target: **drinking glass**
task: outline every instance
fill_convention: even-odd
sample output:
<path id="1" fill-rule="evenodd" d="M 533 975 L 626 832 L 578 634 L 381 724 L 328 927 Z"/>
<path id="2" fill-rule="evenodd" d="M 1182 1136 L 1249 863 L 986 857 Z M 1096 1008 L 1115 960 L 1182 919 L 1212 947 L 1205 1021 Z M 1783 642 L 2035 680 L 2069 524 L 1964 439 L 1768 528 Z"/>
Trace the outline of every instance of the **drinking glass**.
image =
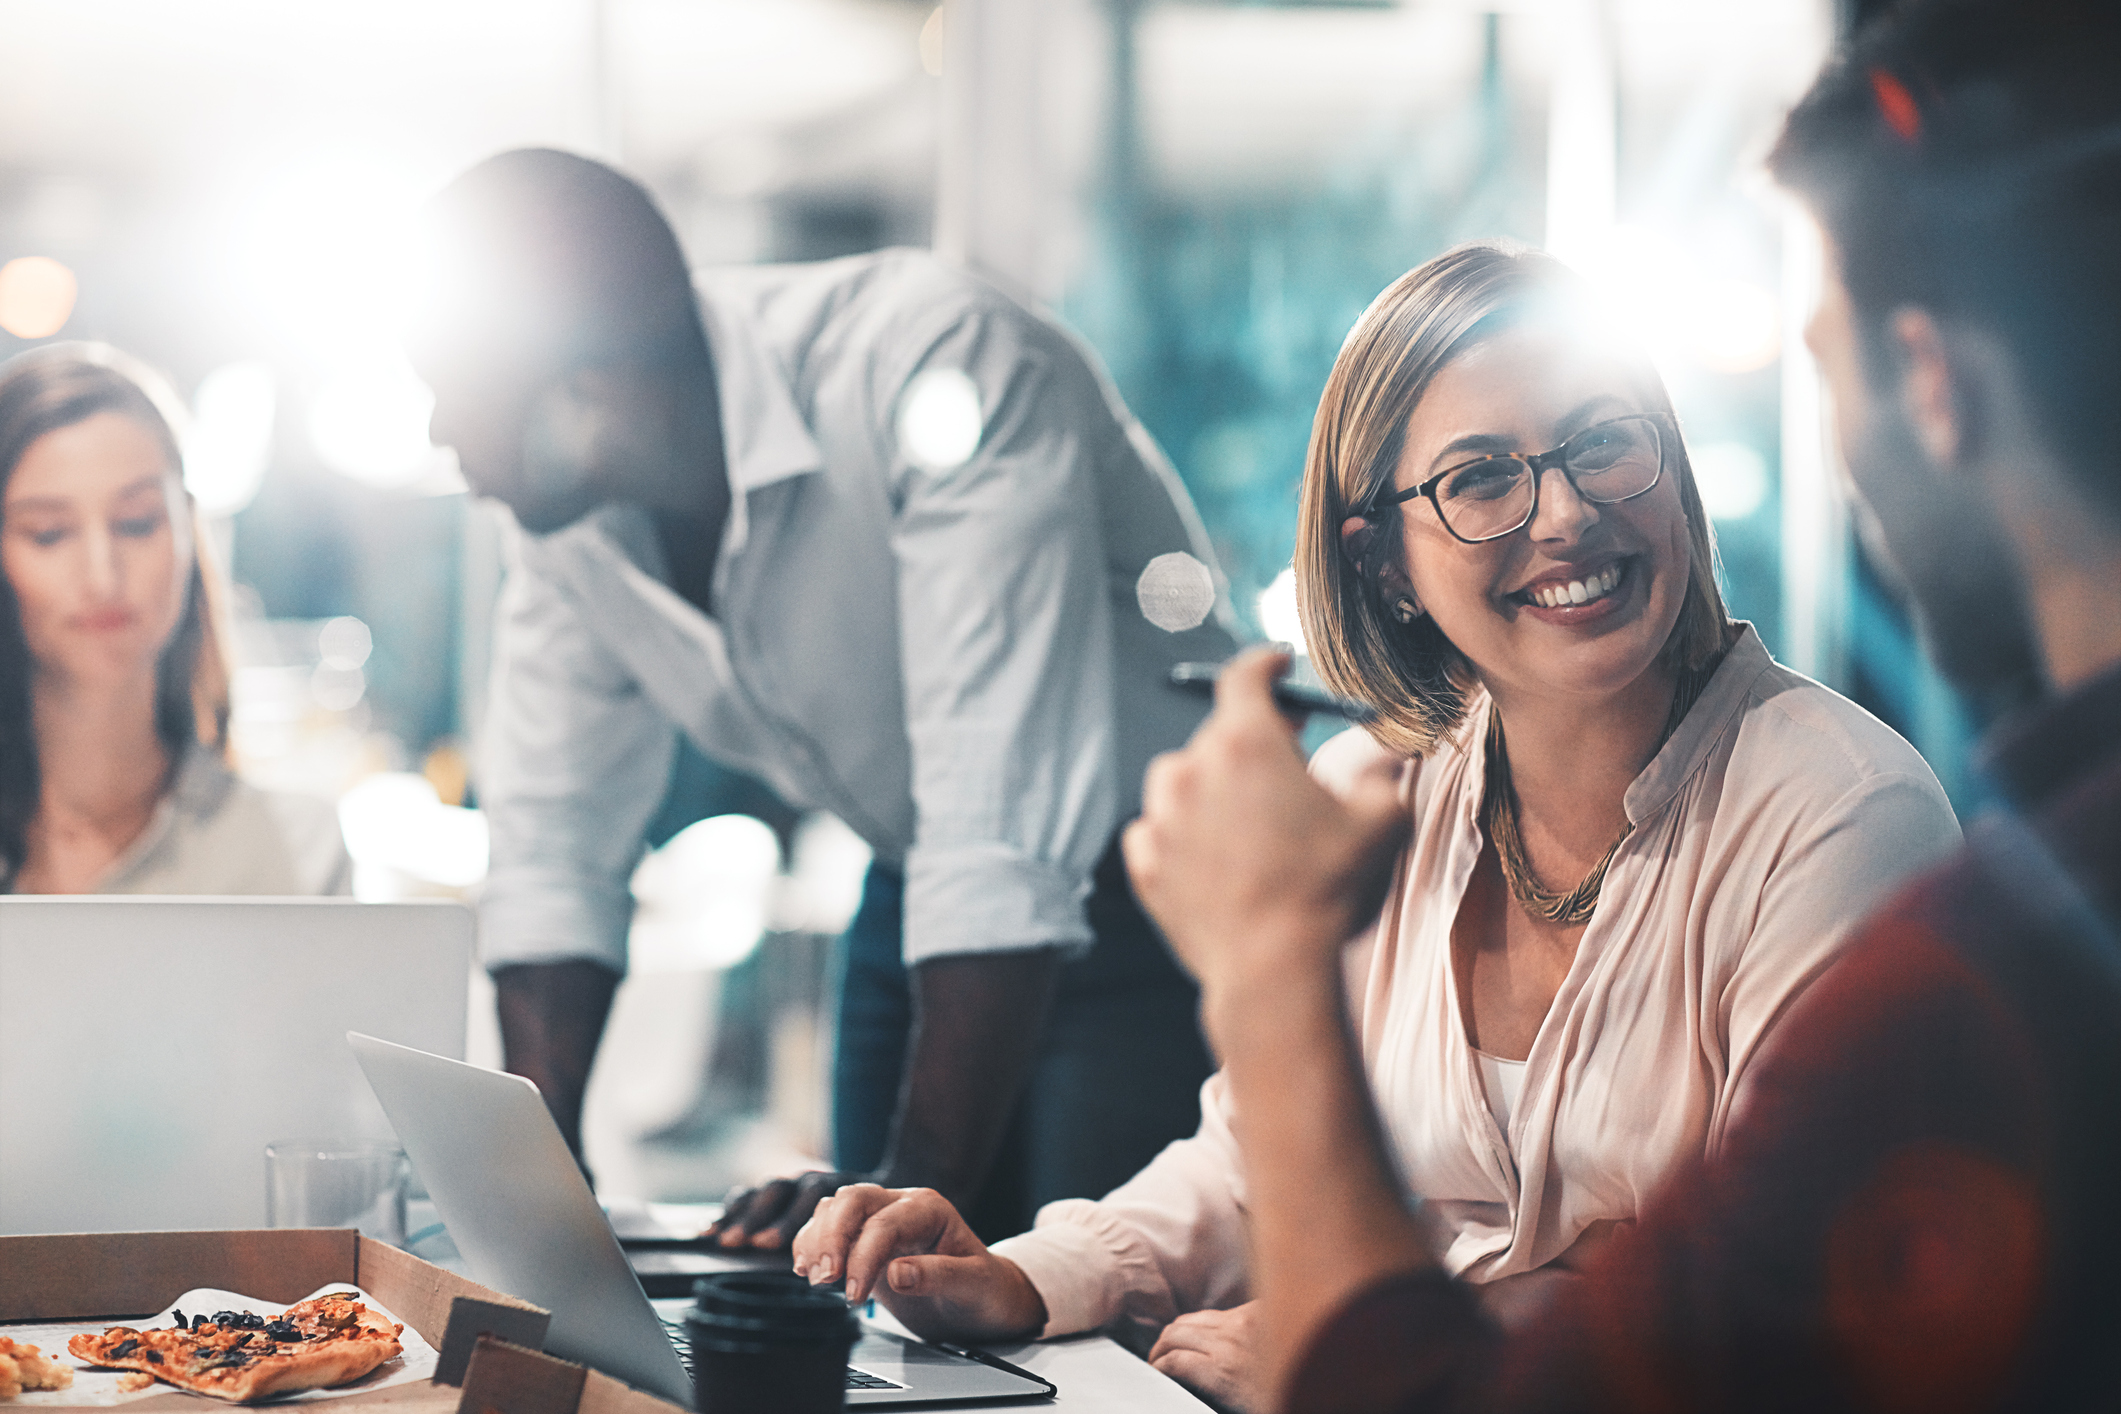
<path id="1" fill-rule="evenodd" d="M 363 1141 L 300 1138 L 272 1141 L 265 1149 L 267 1225 L 276 1228 L 354 1227 L 371 1238 L 399 1247 L 405 1243 L 409 1164 L 404 1151 L 393 1145 Z"/>

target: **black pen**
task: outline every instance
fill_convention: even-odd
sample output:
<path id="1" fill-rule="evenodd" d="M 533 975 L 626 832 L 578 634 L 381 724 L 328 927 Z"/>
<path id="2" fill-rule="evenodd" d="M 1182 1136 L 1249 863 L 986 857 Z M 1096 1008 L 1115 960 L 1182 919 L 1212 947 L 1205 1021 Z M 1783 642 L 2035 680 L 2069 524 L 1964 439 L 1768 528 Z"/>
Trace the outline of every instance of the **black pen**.
<path id="1" fill-rule="evenodd" d="M 1272 685 L 1272 694 L 1278 706 L 1289 712 L 1336 715 L 1356 725 L 1364 725 L 1376 720 L 1377 714 L 1373 708 L 1309 685 L 1282 679 Z M 1210 662 L 1185 662 L 1173 667 L 1168 678 L 1172 685 L 1196 695 L 1211 696 L 1224 665 Z"/>

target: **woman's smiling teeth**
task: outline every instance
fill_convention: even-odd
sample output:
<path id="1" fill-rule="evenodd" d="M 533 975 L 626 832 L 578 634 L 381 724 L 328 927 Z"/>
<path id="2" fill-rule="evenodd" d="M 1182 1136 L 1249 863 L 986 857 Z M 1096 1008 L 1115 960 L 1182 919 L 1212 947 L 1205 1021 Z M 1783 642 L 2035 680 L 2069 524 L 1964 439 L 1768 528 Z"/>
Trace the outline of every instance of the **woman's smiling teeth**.
<path id="1" fill-rule="evenodd" d="M 1613 591 L 1623 576 L 1623 562 L 1616 561 L 1603 569 L 1580 580 L 1549 583 L 1531 587 L 1522 592 L 1522 596 L 1530 603 L 1549 608 L 1562 608 L 1582 605 L 1601 598 Z"/>

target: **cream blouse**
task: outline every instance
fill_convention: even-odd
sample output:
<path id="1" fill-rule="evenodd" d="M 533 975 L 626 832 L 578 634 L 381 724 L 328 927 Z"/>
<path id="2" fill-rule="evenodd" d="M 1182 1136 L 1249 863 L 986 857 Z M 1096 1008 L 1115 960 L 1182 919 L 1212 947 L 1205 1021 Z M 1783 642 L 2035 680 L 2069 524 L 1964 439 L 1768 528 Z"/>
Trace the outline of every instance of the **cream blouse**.
<path id="1" fill-rule="evenodd" d="M 1936 778 L 1910 744 L 1850 701 L 1774 663 L 1748 625 L 1677 731 L 1629 788 L 1623 805 L 1635 828 L 1616 853 L 1572 964 L 1533 1042 L 1506 1135 L 1493 1117 L 1461 1016 L 1451 964 L 1450 930 L 1484 842 L 1478 823 L 1489 699 L 1477 697 L 1455 739 L 1422 763 L 1394 761 L 1363 732 L 1343 733 L 1318 752 L 1312 771 L 1331 787 L 1379 770 L 1396 772 L 1408 793 L 1417 828 L 1377 924 L 1349 952 L 1351 1004 L 1372 1087 L 1410 1193 L 1425 1200 L 1448 1270 L 1478 1283 L 1575 1265 L 1617 1225 L 1631 1221 L 1676 1162 L 1717 1146 L 1745 1070 L 1778 1018 L 1834 955 L 1850 928 L 1904 876 L 1955 846 L 1959 828 Z M 1042 1208 L 1033 1231 L 996 1245 L 1028 1274 L 1048 1307 L 1047 1337 L 1113 1325 L 1148 1331 L 1187 1311 L 1247 1301 L 1241 1140 L 1242 1126 L 1219 1073 L 1203 1087 L 1203 1126 L 1104 1199 L 1059 1201 Z"/>

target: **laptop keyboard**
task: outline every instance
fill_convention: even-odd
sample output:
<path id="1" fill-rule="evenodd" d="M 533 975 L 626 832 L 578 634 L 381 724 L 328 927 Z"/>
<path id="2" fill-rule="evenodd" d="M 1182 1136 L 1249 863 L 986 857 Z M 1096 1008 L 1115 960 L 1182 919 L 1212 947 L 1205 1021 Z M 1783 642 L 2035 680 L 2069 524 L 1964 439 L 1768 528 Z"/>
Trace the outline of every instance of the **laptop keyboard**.
<path id="1" fill-rule="evenodd" d="M 894 1390 L 907 1387 L 851 1366 L 846 1369 L 844 1389 L 849 1390 Z M 694 1363 L 687 1330 L 681 1323 L 663 1321 L 663 1327 L 673 1344 L 688 1375 L 694 1375 Z"/>

